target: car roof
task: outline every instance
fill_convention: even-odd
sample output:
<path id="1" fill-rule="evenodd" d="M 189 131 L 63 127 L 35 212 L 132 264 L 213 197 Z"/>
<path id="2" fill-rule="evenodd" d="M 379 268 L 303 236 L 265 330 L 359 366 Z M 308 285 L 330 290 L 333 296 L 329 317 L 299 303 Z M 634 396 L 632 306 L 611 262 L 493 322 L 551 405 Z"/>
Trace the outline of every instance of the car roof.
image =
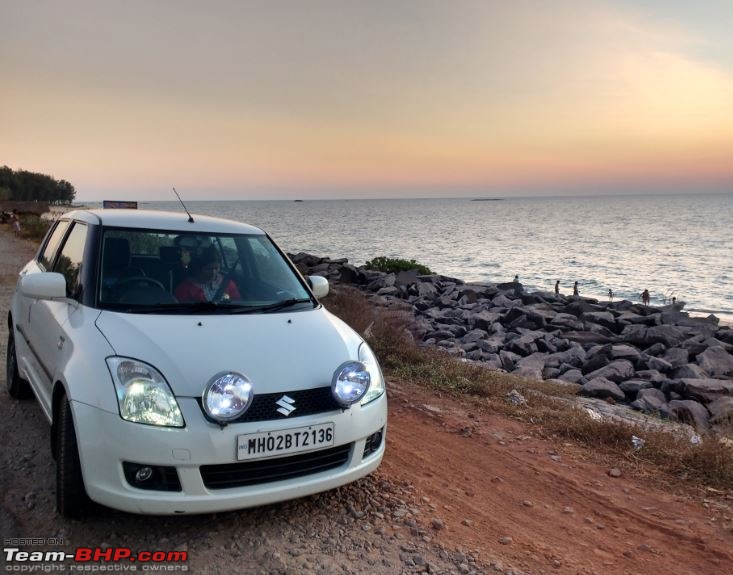
<path id="1" fill-rule="evenodd" d="M 183 212 L 173 212 L 150 210 L 122 209 L 93 209 L 89 210 L 76 210 L 64 214 L 63 219 L 71 218 L 106 227 L 117 227 L 162 230 L 180 232 L 209 233 L 228 233 L 258 235 L 265 235 L 262 230 L 254 226 L 232 220 L 193 214 L 193 222 L 188 222 L 188 215 Z"/>

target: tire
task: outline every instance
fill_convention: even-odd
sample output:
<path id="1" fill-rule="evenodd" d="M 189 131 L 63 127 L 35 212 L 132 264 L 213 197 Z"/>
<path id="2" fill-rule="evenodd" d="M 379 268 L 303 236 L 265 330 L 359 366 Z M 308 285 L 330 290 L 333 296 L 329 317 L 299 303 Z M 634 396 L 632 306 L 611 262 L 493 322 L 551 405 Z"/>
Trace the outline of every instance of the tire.
<path id="1" fill-rule="evenodd" d="M 64 395 L 60 400 L 58 408 L 56 458 L 56 500 L 58 512 L 65 518 L 82 518 L 91 511 L 92 503 L 87 494 L 83 479 L 75 431 L 70 404 Z"/>
<path id="2" fill-rule="evenodd" d="M 10 327 L 7 343 L 6 364 L 6 384 L 9 395 L 13 398 L 19 400 L 33 398 L 33 393 L 29 383 L 21 377 L 18 370 L 16 350 L 15 345 L 13 328 Z"/>

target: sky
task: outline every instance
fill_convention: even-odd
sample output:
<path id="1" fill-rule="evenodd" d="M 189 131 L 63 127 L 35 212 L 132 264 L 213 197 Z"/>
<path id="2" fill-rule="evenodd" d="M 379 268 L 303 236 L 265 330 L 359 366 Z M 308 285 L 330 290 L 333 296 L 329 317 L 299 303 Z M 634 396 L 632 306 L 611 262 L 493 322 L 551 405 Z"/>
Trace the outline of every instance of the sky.
<path id="1" fill-rule="evenodd" d="M 173 199 L 173 185 L 185 199 L 255 199 L 567 195 L 715 192 L 733 192 L 733 7 L 731 0 L 515 0 L 511 2 L 487 0 L 266 0 L 141 0 L 0 0 L 0 165 L 48 174 L 73 183 L 79 200 L 124 199 Z"/>

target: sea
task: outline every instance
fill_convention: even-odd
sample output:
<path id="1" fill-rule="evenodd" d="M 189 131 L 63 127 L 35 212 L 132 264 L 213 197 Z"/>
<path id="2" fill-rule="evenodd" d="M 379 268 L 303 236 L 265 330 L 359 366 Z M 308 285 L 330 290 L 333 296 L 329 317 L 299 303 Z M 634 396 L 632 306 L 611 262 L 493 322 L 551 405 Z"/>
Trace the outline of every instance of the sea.
<path id="1" fill-rule="evenodd" d="M 559 279 L 561 293 L 570 294 L 576 280 L 581 295 L 607 301 L 610 288 L 616 300 L 627 299 L 638 303 L 642 290 L 649 289 L 652 305 L 669 304 L 673 297 L 695 315 L 714 314 L 729 324 L 733 319 L 733 194 L 514 198 L 379 199 L 278 201 L 191 201 L 186 204 L 191 212 L 240 220 L 264 229 L 288 253 L 305 252 L 331 258 L 346 258 L 357 266 L 377 256 L 411 259 L 428 266 L 433 272 L 472 282 L 508 282 L 518 275 L 526 290 L 552 290 Z M 176 202 L 140 202 L 140 208 L 182 211 L 180 203 Z"/>

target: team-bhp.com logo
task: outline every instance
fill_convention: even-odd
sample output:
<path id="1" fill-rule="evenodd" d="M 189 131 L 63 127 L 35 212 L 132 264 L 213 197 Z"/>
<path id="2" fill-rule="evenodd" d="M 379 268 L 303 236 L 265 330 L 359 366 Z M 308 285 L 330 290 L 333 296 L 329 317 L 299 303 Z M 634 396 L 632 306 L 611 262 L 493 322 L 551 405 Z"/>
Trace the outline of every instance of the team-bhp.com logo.
<path id="1" fill-rule="evenodd" d="M 98 571 L 101 567 L 93 568 L 90 564 L 101 563 L 123 564 L 118 566 L 119 570 L 132 571 L 167 571 L 176 570 L 187 571 L 188 552 L 184 551 L 141 551 L 136 553 L 126 547 L 93 548 L 79 547 L 72 554 L 64 551 L 24 551 L 17 547 L 4 547 L 3 552 L 5 563 L 5 571 L 16 572 L 40 572 L 63 571 L 62 567 L 68 567 L 69 572 L 80 571 Z M 112 570 L 111 566 L 105 569 L 100 570 Z"/>

